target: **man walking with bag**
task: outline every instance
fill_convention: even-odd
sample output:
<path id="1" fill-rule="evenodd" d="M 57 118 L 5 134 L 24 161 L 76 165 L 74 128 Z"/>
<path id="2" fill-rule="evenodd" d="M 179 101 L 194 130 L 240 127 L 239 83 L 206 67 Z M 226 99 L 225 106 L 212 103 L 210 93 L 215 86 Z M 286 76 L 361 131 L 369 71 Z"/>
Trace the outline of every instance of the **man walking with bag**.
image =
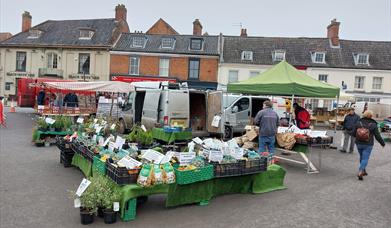
<path id="1" fill-rule="evenodd" d="M 348 145 L 350 140 L 349 152 L 350 153 L 352 153 L 354 149 L 355 136 L 355 134 L 354 130 L 356 125 L 360 119 L 360 116 L 355 113 L 355 109 L 353 107 L 349 109 L 349 113 L 345 116 L 343 124 L 343 130 L 344 137 L 343 146 L 340 152 L 345 153 L 347 152 Z"/>

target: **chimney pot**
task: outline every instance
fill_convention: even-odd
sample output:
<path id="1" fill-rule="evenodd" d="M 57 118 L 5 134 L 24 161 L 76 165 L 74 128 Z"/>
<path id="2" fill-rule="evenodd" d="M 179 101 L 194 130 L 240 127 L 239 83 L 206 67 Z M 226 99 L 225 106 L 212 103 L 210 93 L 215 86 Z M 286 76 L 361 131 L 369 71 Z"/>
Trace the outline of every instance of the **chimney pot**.
<path id="1" fill-rule="evenodd" d="M 241 31 L 240 36 L 243 37 L 247 37 L 247 29 L 242 28 Z"/>
<path id="2" fill-rule="evenodd" d="M 200 36 L 202 35 L 202 28 L 203 28 L 201 23 L 200 23 L 199 19 L 195 19 L 195 21 L 193 23 L 193 35 Z"/>
<path id="3" fill-rule="evenodd" d="M 22 15 L 22 32 L 24 32 L 28 31 L 31 27 L 32 18 L 31 14 L 27 11 L 25 11 Z"/>
<path id="4" fill-rule="evenodd" d="M 332 19 L 330 25 L 327 26 L 327 39 L 328 37 L 330 41 L 332 46 L 336 46 L 336 47 L 340 45 L 339 35 L 339 31 L 340 21 L 339 23 L 336 19 Z"/>
<path id="5" fill-rule="evenodd" d="M 126 21 L 127 19 L 127 10 L 124 4 L 118 4 L 115 8 L 115 19 L 118 21 L 122 21 L 120 20 Z"/>

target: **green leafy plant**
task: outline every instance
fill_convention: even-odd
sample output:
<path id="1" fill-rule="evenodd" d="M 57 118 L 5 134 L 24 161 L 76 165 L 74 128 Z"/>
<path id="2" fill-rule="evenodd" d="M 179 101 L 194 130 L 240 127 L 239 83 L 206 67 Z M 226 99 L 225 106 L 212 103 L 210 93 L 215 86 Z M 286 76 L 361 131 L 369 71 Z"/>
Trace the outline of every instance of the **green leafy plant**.
<path id="1" fill-rule="evenodd" d="M 46 122 L 44 118 L 39 118 L 36 123 L 38 128 L 39 129 L 45 131 L 49 128 L 49 126 Z"/>
<path id="2" fill-rule="evenodd" d="M 130 133 L 125 137 L 129 142 L 136 142 L 144 146 L 148 146 L 152 144 L 153 142 L 152 132 L 150 131 L 145 132 L 140 126 L 136 125 L 134 125 Z"/>
<path id="3" fill-rule="evenodd" d="M 113 207 L 113 203 L 115 202 L 119 202 L 121 195 L 121 193 L 115 183 L 113 182 L 107 178 L 101 175 L 98 175 L 90 179 L 92 181 L 91 185 L 93 184 L 96 191 L 96 197 L 97 207 L 99 207 L 107 209 L 112 209 Z"/>

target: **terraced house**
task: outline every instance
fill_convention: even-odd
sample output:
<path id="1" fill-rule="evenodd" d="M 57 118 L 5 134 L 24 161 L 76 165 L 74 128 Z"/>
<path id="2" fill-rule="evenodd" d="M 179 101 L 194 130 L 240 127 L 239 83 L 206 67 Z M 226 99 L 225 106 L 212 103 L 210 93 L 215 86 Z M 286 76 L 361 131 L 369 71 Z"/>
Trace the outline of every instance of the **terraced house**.
<path id="1" fill-rule="evenodd" d="M 217 77 L 219 57 L 219 36 L 211 36 L 207 34 L 202 34 L 202 25 L 197 18 L 193 23 L 193 35 L 180 35 L 168 24 L 164 20 L 160 19 L 145 33 L 138 32 L 134 33 L 123 33 L 112 49 L 111 54 L 111 58 L 110 75 L 112 80 L 118 80 L 131 82 L 136 81 L 166 81 L 186 82 L 192 87 L 216 89 L 217 85 Z"/>
<path id="2" fill-rule="evenodd" d="M 244 80 L 258 75 L 280 61 L 285 60 L 297 68 L 302 70 L 316 79 L 338 86 L 347 93 L 354 94 L 357 101 L 366 101 L 377 102 L 383 99 L 391 103 L 391 42 L 387 41 L 365 41 L 345 40 L 339 38 L 339 31 L 340 23 L 333 19 L 327 29 L 327 37 L 323 38 L 309 38 L 303 37 L 297 38 L 275 37 L 256 37 L 248 36 L 246 30 L 243 29 L 240 36 L 223 36 L 221 43 L 222 47 L 221 51 L 219 70 L 219 83 L 223 86 L 230 82 L 234 82 Z M 317 107 L 317 100 L 313 100 L 313 107 Z"/>
<path id="3" fill-rule="evenodd" d="M 21 78 L 46 78 L 78 80 L 82 81 L 109 80 L 109 71 L 110 59 L 109 50 L 122 32 L 129 32 L 129 28 L 126 21 L 127 11 L 124 5 L 118 5 L 115 9 L 115 18 L 97 19 L 75 20 L 48 20 L 31 28 L 32 21 L 32 17 L 29 12 L 25 12 L 22 17 L 22 31 L 0 43 L 0 95 L 12 96 L 17 94 L 17 81 Z"/>

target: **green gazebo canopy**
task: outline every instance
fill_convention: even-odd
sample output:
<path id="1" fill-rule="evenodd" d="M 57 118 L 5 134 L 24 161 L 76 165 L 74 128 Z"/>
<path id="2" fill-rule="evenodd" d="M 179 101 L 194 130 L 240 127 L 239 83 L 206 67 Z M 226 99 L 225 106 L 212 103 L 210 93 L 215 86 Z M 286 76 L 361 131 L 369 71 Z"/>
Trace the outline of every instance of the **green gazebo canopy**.
<path id="1" fill-rule="evenodd" d="M 334 86 L 317 80 L 297 69 L 285 61 L 284 60 L 270 69 L 257 76 L 244 81 L 233 83 L 229 83 L 227 87 L 227 91 L 233 93 L 238 93 L 260 95 L 294 96 L 299 97 L 331 98 L 339 97 L 339 88 Z"/>

